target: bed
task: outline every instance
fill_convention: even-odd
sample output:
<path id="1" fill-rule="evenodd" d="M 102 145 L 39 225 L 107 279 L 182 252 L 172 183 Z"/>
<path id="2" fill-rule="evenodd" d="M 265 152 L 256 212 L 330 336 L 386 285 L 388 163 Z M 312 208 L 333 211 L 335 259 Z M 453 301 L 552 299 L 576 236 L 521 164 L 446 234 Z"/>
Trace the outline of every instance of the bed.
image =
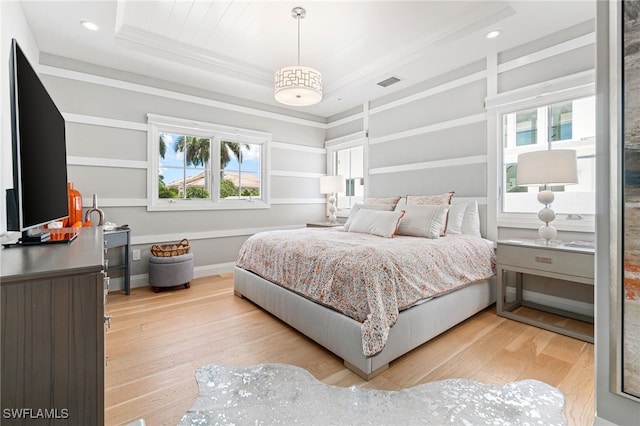
<path id="1" fill-rule="evenodd" d="M 250 300 L 342 358 L 345 366 L 367 381 L 389 368 L 390 362 L 485 308 L 495 302 L 495 257 L 492 243 L 482 238 L 477 227 L 472 233 L 455 232 L 454 210 L 466 210 L 449 207 L 438 210 L 438 220 L 429 221 L 428 239 L 420 230 L 417 237 L 411 227 L 415 225 L 416 212 L 423 216 L 427 207 L 411 208 L 394 204 L 396 227 L 387 239 L 380 235 L 380 217 L 390 218 L 392 213 L 361 206 L 364 212 L 353 212 L 349 219 L 369 216 L 365 233 L 357 230 L 362 221 L 347 222 L 346 227 L 316 228 L 263 232 L 250 237 L 243 245 L 234 272 L 234 290 L 236 295 Z M 450 220 L 448 231 L 444 227 L 443 218 Z M 420 227 L 424 228 L 424 220 L 421 216 Z"/>

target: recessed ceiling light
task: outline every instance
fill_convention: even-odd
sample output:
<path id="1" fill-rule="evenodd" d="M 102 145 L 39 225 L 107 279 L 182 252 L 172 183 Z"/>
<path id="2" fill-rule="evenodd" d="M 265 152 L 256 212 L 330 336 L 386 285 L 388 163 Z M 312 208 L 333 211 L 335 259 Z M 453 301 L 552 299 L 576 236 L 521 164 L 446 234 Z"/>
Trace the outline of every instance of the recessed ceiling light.
<path id="1" fill-rule="evenodd" d="M 499 30 L 494 30 L 488 33 L 487 33 L 486 37 L 490 39 L 498 37 L 501 33 L 501 31 Z"/>
<path id="2" fill-rule="evenodd" d="M 96 31 L 98 30 L 98 26 L 94 23 L 90 21 L 83 20 L 81 23 L 83 26 L 85 28 L 89 30 Z"/>

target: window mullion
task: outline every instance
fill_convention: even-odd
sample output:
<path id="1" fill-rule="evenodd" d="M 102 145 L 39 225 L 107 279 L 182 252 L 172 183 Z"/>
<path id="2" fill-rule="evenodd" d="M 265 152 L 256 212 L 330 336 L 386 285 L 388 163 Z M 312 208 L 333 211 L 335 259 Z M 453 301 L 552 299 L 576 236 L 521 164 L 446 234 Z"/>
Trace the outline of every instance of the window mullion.
<path id="1" fill-rule="evenodd" d="M 537 139 L 536 143 L 542 146 L 547 146 L 547 150 L 549 147 L 549 142 L 548 131 L 549 133 L 548 124 L 548 107 L 538 107 L 537 110 Z"/>
<path id="2" fill-rule="evenodd" d="M 220 177 L 222 171 L 220 165 L 221 160 L 220 157 L 221 144 L 220 137 L 216 135 L 217 136 L 212 136 L 212 145 L 211 168 L 211 181 L 212 188 L 211 192 L 212 196 L 212 200 L 217 203 L 220 202 Z"/>

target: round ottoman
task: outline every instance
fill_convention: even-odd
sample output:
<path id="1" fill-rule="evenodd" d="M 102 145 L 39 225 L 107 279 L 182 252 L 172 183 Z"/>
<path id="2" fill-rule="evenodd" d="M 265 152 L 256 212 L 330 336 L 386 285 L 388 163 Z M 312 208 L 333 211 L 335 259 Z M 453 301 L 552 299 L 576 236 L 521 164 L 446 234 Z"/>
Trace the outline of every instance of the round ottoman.
<path id="1" fill-rule="evenodd" d="M 180 255 L 167 257 L 151 256 L 149 259 L 149 283 L 155 292 L 159 292 L 161 287 L 170 287 L 182 285 L 186 288 L 190 288 L 190 282 L 193 278 L 194 257 L 192 252 Z"/>

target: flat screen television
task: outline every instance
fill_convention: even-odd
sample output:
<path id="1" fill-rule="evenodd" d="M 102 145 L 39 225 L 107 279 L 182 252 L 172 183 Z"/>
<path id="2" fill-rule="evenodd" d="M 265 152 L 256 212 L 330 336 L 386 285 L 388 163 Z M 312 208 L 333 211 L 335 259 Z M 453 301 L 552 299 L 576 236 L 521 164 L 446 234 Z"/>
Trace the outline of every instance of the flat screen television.
<path id="1" fill-rule="evenodd" d="M 7 190 L 7 230 L 23 232 L 19 243 L 36 243 L 46 239 L 47 233 L 37 231 L 45 224 L 68 217 L 67 174 L 65 120 L 14 38 L 11 43 L 10 64 L 10 86 L 13 174 L 13 189 Z"/>

